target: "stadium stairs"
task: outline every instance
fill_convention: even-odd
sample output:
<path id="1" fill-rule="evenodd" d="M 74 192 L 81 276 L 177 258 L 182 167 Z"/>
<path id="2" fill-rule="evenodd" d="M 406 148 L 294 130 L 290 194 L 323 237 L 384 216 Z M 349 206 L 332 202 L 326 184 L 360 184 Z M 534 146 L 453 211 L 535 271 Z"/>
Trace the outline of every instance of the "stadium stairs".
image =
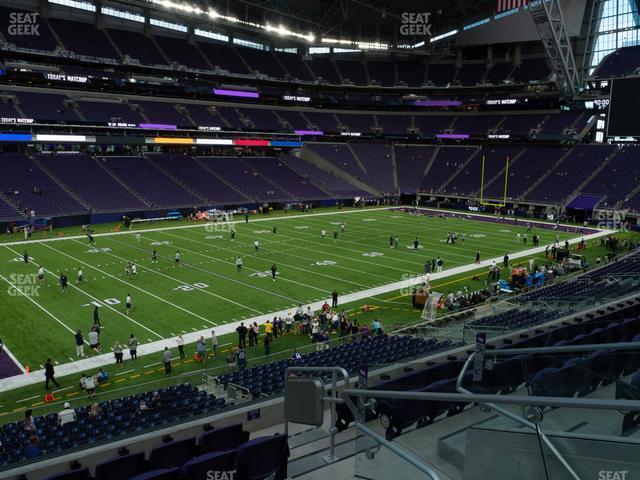
<path id="1" fill-rule="evenodd" d="M 41 161 L 34 157 L 30 157 L 31 161 L 39 168 L 45 173 L 62 189 L 77 202 L 83 206 L 89 211 L 92 207 L 87 201 L 70 188 L 62 181 L 49 169 L 44 165 Z"/>
<path id="2" fill-rule="evenodd" d="M 528 198 L 528 195 L 537 188 L 540 184 L 546 180 L 548 176 L 556 170 L 564 161 L 567 158 L 573 153 L 574 148 L 572 147 L 565 152 L 555 163 L 550 169 L 549 169 L 525 190 L 520 197 L 520 198 L 524 199 Z"/>
<path id="3" fill-rule="evenodd" d="M 303 148 L 302 153 L 300 158 L 312 164 L 318 168 L 337 177 L 359 189 L 373 195 L 380 196 L 380 192 L 376 191 L 370 186 L 349 174 L 324 158 L 312 149 L 310 148 Z"/>

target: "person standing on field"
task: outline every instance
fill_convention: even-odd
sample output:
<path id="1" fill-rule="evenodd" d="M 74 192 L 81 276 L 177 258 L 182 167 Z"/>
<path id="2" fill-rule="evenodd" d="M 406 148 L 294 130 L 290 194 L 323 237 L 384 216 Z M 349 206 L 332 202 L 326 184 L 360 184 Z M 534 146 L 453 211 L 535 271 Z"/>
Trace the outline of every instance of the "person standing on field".
<path id="1" fill-rule="evenodd" d="M 75 335 L 76 347 L 76 355 L 79 357 L 84 357 L 84 339 L 80 329 L 78 329 Z"/>

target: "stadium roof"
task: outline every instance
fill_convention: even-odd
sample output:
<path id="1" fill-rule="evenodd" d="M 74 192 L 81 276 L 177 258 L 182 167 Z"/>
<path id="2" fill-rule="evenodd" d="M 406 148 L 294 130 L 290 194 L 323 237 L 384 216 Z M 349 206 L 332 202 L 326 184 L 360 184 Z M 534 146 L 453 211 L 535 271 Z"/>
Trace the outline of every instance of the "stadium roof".
<path id="1" fill-rule="evenodd" d="M 282 26 L 288 30 L 310 35 L 316 40 L 323 38 L 346 39 L 365 42 L 379 42 L 393 44 L 418 42 L 426 39 L 424 34 L 403 34 L 400 27 L 405 20 L 404 14 L 429 14 L 428 21 L 431 26 L 430 35 L 438 35 L 483 17 L 494 14 L 495 0 L 297 0 L 113 0 L 109 3 L 157 9 L 193 18 L 197 11 L 206 12 L 215 11 L 222 16 L 233 17 L 242 22 L 226 22 L 226 27 L 251 30 L 249 23 L 265 25 Z M 218 20 L 223 25 L 225 20 L 219 16 Z"/>

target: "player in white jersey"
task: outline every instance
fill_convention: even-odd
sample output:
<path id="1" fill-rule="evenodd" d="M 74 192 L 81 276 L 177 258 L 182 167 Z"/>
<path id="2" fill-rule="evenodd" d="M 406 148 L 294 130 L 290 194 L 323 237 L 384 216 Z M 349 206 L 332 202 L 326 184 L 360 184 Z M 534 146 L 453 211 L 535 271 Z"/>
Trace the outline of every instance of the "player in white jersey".
<path id="1" fill-rule="evenodd" d="M 44 286 L 44 281 L 45 271 L 43 267 L 41 265 L 38 270 L 38 278 L 40 286 Z"/>

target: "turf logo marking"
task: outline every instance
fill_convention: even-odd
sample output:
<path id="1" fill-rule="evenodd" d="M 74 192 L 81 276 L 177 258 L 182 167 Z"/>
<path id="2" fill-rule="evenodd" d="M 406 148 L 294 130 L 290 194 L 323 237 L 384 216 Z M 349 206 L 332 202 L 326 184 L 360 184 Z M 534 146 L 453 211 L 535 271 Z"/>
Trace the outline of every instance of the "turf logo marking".
<path id="1" fill-rule="evenodd" d="M 470 237 L 477 238 L 485 238 L 488 236 L 484 234 L 471 234 Z"/>
<path id="2" fill-rule="evenodd" d="M 198 289 L 204 289 L 209 287 L 209 285 L 204 283 L 196 283 L 192 284 L 188 284 L 180 285 L 175 288 L 171 289 L 174 291 L 182 291 L 186 292 L 191 291 Z"/>
<path id="3" fill-rule="evenodd" d="M 364 222 L 374 222 L 377 220 L 374 218 L 365 218 L 361 220 Z"/>
<path id="4" fill-rule="evenodd" d="M 294 226 L 294 229 L 302 230 L 303 229 L 309 229 L 309 226 Z"/>
<path id="5" fill-rule="evenodd" d="M 171 241 L 168 241 L 164 240 L 166 241 L 154 241 L 150 244 L 153 246 L 173 245 Z"/>
<path id="6" fill-rule="evenodd" d="M 269 277 L 272 275 L 270 270 L 266 271 L 256 272 L 250 274 L 249 276 L 252 277 L 264 278 Z"/>
<path id="7" fill-rule="evenodd" d="M 16 257 L 11 259 L 10 258 L 9 262 L 16 262 L 21 263 L 19 262 L 24 262 L 24 258 L 22 257 Z M 31 262 L 35 260 L 34 257 L 28 256 L 29 261 Z"/>
<path id="8" fill-rule="evenodd" d="M 107 253 L 112 251 L 112 249 L 107 247 L 102 247 L 104 248 L 92 248 L 88 250 L 87 249 L 87 253 Z"/>
<path id="9" fill-rule="evenodd" d="M 102 302 L 96 300 L 86 304 L 81 305 L 84 307 L 91 306 L 99 307 L 99 308 L 107 305 L 112 306 L 121 304 L 121 301 L 115 298 L 106 298 L 108 299 L 104 299 Z"/>
<path id="10" fill-rule="evenodd" d="M 270 230 L 254 230 L 253 233 L 258 234 L 269 234 L 273 232 Z"/>
<path id="11" fill-rule="evenodd" d="M 9 274 L 9 281 L 12 283 L 7 290 L 8 295 L 13 297 L 21 295 L 31 297 L 39 297 L 39 290 L 40 286 L 38 282 L 37 274 L 33 273 L 29 274 Z"/>
<path id="12" fill-rule="evenodd" d="M 374 252 L 363 253 L 362 256 L 371 257 L 379 257 L 384 256 L 384 253 L 374 251 Z"/>
<path id="13" fill-rule="evenodd" d="M 500 229 L 499 232 L 504 233 L 511 233 L 511 230 L 509 229 Z"/>
<path id="14" fill-rule="evenodd" d="M 223 235 L 208 235 L 204 238 L 208 240 L 220 239 L 224 238 Z"/>
<path id="15" fill-rule="evenodd" d="M 322 261 L 317 261 L 311 264 L 311 265 L 316 266 L 332 266 L 337 264 L 337 262 L 330 260 L 324 260 Z"/>

